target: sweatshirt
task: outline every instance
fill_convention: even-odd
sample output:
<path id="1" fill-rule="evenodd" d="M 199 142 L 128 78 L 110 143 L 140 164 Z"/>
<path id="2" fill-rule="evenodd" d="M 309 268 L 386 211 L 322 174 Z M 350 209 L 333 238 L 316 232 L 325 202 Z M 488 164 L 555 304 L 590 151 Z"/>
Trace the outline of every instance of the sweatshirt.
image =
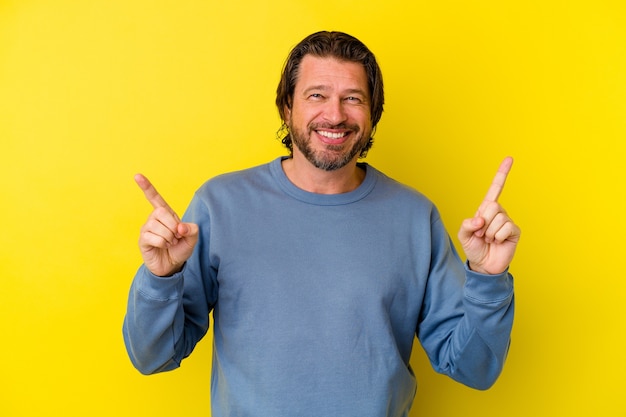
<path id="1" fill-rule="evenodd" d="M 182 220 L 200 225 L 199 242 L 182 271 L 170 277 L 156 277 L 142 265 L 133 280 L 122 331 L 131 362 L 141 373 L 148 374 L 176 369 L 209 330 L 209 315 L 213 313 L 213 354 L 211 384 L 212 416 L 291 417 L 295 416 L 390 417 L 407 416 L 416 392 L 416 379 L 409 362 L 414 343 L 418 339 L 435 370 L 473 388 L 488 389 L 501 372 L 509 346 L 514 311 L 513 278 L 507 271 L 497 276 L 474 273 L 460 260 L 436 208 L 424 195 L 390 178 L 366 163 L 358 164 L 367 174 L 359 187 L 351 192 L 329 195 L 306 192 L 288 181 L 278 158 L 268 164 L 212 178 L 196 192 Z"/>

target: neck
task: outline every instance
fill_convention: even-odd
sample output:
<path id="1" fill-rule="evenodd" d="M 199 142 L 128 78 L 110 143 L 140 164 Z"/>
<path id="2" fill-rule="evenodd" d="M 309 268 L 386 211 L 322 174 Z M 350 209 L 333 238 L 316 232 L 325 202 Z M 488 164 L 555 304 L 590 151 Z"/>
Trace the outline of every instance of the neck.
<path id="1" fill-rule="evenodd" d="M 284 171 L 288 179 L 299 188 L 309 192 L 320 194 L 337 194 L 349 192 L 355 190 L 362 182 L 365 176 L 365 171 L 357 166 L 357 160 L 356 158 L 344 167 L 333 171 L 326 171 L 316 167 L 303 157 L 300 157 L 294 153 L 294 157 L 283 160 L 282 165 Z"/>

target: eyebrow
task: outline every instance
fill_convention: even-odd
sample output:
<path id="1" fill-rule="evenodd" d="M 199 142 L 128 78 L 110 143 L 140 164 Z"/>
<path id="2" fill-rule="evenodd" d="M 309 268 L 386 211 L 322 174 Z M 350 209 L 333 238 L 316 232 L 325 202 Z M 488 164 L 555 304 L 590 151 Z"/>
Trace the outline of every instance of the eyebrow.
<path id="1" fill-rule="evenodd" d="M 317 85 L 311 86 L 307 88 L 303 91 L 304 94 L 308 93 L 312 91 L 327 91 L 331 88 L 330 87 L 322 84 L 323 85 Z M 361 89 L 357 88 L 352 88 L 354 89 L 348 89 L 343 91 L 344 94 L 359 94 L 365 97 L 369 97 L 367 93 Z"/>

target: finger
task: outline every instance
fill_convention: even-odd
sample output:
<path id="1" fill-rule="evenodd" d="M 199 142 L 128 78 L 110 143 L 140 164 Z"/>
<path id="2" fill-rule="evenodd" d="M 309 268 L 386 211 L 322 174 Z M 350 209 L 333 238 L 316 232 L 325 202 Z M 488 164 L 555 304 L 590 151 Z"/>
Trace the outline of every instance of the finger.
<path id="1" fill-rule="evenodd" d="M 193 238 L 197 236 L 199 232 L 199 228 L 197 224 L 193 223 L 179 223 L 177 226 L 177 233 L 182 237 L 191 237 Z"/>
<path id="2" fill-rule="evenodd" d="M 140 248 L 145 248 L 146 250 L 150 250 L 154 248 L 162 249 L 166 249 L 174 245 L 178 244 L 178 239 L 170 240 L 160 234 L 154 233 L 154 231 L 144 231 L 140 236 L 139 244 Z"/>
<path id="3" fill-rule="evenodd" d="M 519 239 L 520 233 L 520 229 L 511 221 L 509 221 L 503 225 L 494 236 L 494 242 L 502 243 L 506 241 L 510 241 L 517 242 Z"/>
<path id="4" fill-rule="evenodd" d="M 198 240 L 199 236 L 199 228 L 197 224 L 193 223 L 179 223 L 177 230 L 183 241 L 187 243 L 189 247 L 194 248 Z"/>
<path id="5" fill-rule="evenodd" d="M 154 209 L 149 218 L 149 220 L 153 219 L 160 223 L 171 231 L 175 234 L 177 238 L 181 238 L 177 231 L 178 224 L 180 224 L 180 220 L 176 214 L 168 207 L 159 207 Z"/>
<path id="6" fill-rule="evenodd" d="M 155 219 L 150 219 L 142 228 L 142 233 L 148 233 L 160 237 L 167 242 L 171 244 L 175 244 L 178 239 L 182 237 L 178 234 L 176 230 L 176 225 L 173 230 L 164 224 Z"/>
<path id="7" fill-rule="evenodd" d="M 497 201 L 502 191 L 506 181 L 506 179 L 513 163 L 513 159 L 510 157 L 506 157 L 502 162 L 485 197 L 485 201 Z"/>
<path id="8" fill-rule="evenodd" d="M 458 237 L 461 242 L 465 242 L 472 238 L 473 235 L 481 230 L 482 230 L 485 224 L 484 219 L 480 217 L 471 218 L 465 219 L 462 223 L 458 233 Z"/>
<path id="9" fill-rule="evenodd" d="M 475 216 L 484 220 L 483 227 L 475 232 L 476 237 L 482 237 L 486 231 L 489 225 L 498 213 L 506 213 L 499 203 L 491 201 L 484 200 L 481 204 Z"/>
<path id="10" fill-rule="evenodd" d="M 487 224 L 491 222 L 491 221 L 497 214 L 502 213 L 506 214 L 506 210 L 497 202 L 484 200 L 480 206 L 478 211 L 476 215 L 484 218 Z"/>
<path id="11" fill-rule="evenodd" d="M 486 242 L 502 241 L 502 230 L 506 225 L 511 223 L 510 218 L 506 214 L 502 213 L 498 213 L 491 221 L 487 226 L 484 235 Z"/>
<path id="12" fill-rule="evenodd" d="M 161 207 L 167 208 L 169 210 L 173 213 L 173 211 L 164 199 L 160 195 L 155 188 L 147 178 L 141 174 L 136 174 L 134 178 L 135 181 L 142 190 L 146 198 L 155 209 Z"/>

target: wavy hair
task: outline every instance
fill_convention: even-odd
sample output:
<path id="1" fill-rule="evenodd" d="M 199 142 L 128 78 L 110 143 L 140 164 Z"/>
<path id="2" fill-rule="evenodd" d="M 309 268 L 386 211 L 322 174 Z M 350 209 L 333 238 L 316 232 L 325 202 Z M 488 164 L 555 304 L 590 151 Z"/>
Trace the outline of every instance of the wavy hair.
<path id="1" fill-rule="evenodd" d="M 309 54 L 320 58 L 331 57 L 340 60 L 361 63 L 366 71 L 370 96 L 370 110 L 373 133 L 383 113 L 384 94 L 382 74 L 374 55 L 361 41 L 352 36 L 342 32 L 330 31 L 322 31 L 309 35 L 292 49 L 285 63 L 277 90 L 276 103 L 280 117 L 283 122 L 277 134 L 283 145 L 293 154 L 293 145 L 285 115 L 286 109 L 291 109 L 295 87 L 299 74 L 300 63 L 304 57 Z M 370 137 L 368 142 L 360 152 L 360 157 L 365 157 L 373 142 L 373 137 Z"/>

